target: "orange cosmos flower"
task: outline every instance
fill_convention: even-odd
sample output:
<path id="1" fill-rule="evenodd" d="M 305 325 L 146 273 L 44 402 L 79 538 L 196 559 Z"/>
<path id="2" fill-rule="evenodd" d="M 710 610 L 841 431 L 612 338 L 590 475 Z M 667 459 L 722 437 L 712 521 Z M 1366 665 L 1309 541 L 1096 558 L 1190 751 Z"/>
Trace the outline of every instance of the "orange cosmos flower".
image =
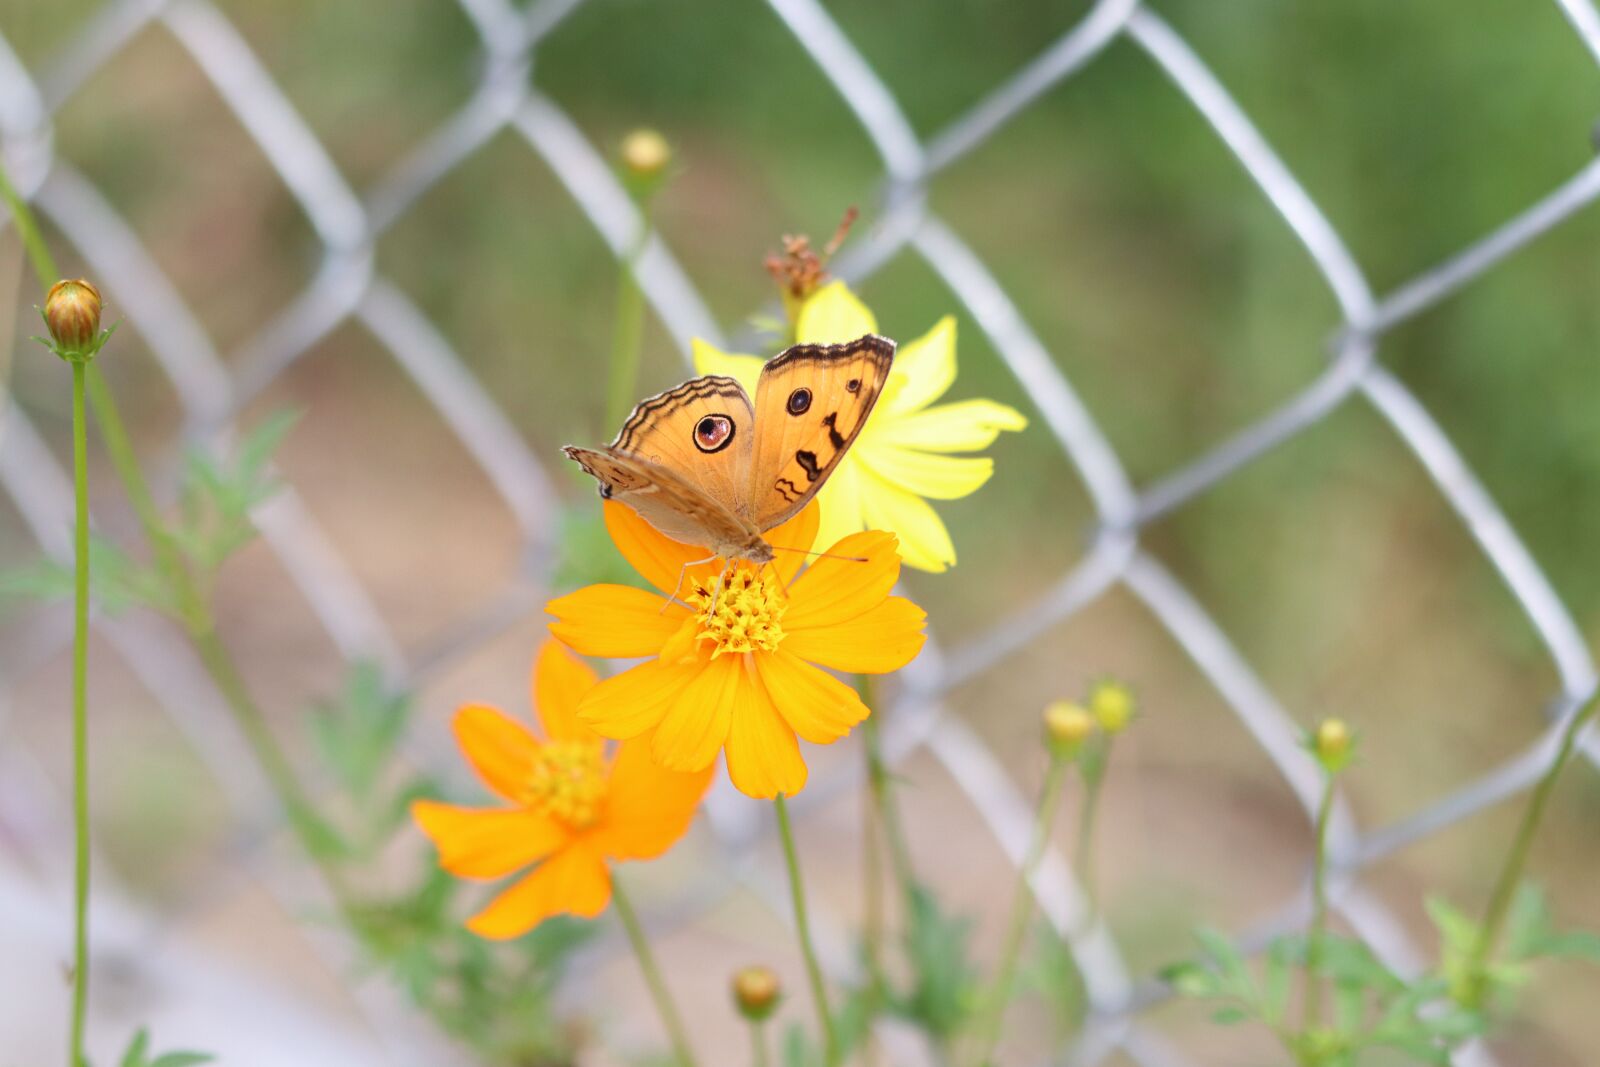
<path id="1" fill-rule="evenodd" d="M 764 536 L 779 552 L 776 561 L 759 567 L 743 560 L 729 569 L 718 591 L 722 560 L 683 569 L 688 562 L 706 559 L 709 550 L 669 540 L 626 506 L 607 501 L 604 522 L 620 552 L 662 595 L 620 585 L 592 585 L 550 602 L 551 633 L 583 655 L 651 659 L 598 685 L 583 697 L 577 715 L 601 735 L 622 740 L 649 736 L 652 755 L 662 766 L 682 772 L 704 771 L 724 749 L 733 784 L 754 798 L 797 794 L 808 778 L 796 737 L 821 745 L 838 740 L 870 713 L 853 688 L 813 665 L 854 673 L 887 673 L 906 665 L 922 648 L 925 613 L 909 600 L 889 595 L 901 568 L 895 536 L 875 530 L 854 534 L 828 549 L 835 558 L 818 558 L 796 578 L 819 525 L 816 503 Z"/>
<path id="2" fill-rule="evenodd" d="M 438 848 L 442 868 L 462 878 L 496 880 L 535 863 L 539 864 L 468 921 L 468 929 L 489 939 L 518 937 L 554 914 L 566 912 L 590 919 L 608 905 L 611 889 L 607 860 L 650 859 L 662 854 L 685 833 L 709 781 L 709 771 L 678 773 L 661 768 L 650 757 L 646 738 L 619 746 L 613 760 L 607 758 L 604 740 L 577 719 L 579 702 L 598 683 L 596 673 L 553 640 L 542 647 L 532 677 L 533 699 L 547 737 L 543 740 L 520 722 L 487 705 L 466 705 L 457 712 L 453 729 L 470 764 L 506 806 L 475 808 L 424 800 L 413 803 L 412 817 Z"/>

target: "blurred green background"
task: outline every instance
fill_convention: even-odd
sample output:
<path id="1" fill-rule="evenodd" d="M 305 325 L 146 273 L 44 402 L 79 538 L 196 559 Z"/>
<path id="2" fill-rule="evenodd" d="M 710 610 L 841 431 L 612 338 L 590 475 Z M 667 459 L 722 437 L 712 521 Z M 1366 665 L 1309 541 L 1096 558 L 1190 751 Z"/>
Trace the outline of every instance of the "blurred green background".
<path id="1" fill-rule="evenodd" d="M 1224 145 L 1145 53 L 1121 39 L 931 184 L 930 205 L 983 260 L 1079 392 L 1139 485 L 1170 472 L 1285 401 L 1324 367 L 1339 312 L 1306 253 Z M 1369 755 L 1351 784 L 1360 817 L 1386 823 L 1506 758 L 1533 738 L 1557 679 L 1526 618 L 1397 436 L 1359 398 L 1146 531 L 1145 544 L 1185 582 L 1300 722 L 1342 713 L 1365 733 Z M 1381 0 L 1167 0 L 1154 4 L 1228 88 L 1340 233 L 1380 296 L 1514 216 L 1593 160 L 1600 71 L 1554 4 L 1507 0 L 1398 4 Z M 874 225 L 882 165 L 846 106 L 769 8 L 695 0 L 591 0 L 539 47 L 532 80 L 605 151 L 640 124 L 660 128 L 676 146 L 681 171 L 656 203 L 657 226 L 730 335 L 772 297 L 761 259 L 786 231 L 825 237 L 849 204 Z M 1008 672 L 967 685 L 956 703 L 1027 779 L 1034 709 L 1087 676 L 1110 668 L 1141 685 L 1150 713 L 1112 791 L 1113 917 L 1127 924 L 1136 967 L 1170 960 L 1194 918 L 1241 923 L 1295 884 L 1305 852 L 1300 818 L 1268 766 L 1179 651 L 1126 593 L 1117 592 L 1031 647 Z M 1382 340 L 1379 356 L 1436 416 L 1591 635 L 1600 580 L 1591 552 L 1600 535 L 1599 221 L 1591 208 Z M 414 297 L 552 468 L 560 443 L 609 438 L 596 382 L 609 348 L 616 261 L 541 160 L 505 131 L 434 187 L 377 245 L 378 269 Z M 235 350 L 311 280 L 324 249 L 257 149 L 182 49 L 157 28 L 143 32 L 61 109 L 55 148 L 90 178 L 137 230 L 225 354 Z M 284 465 L 409 644 L 442 627 L 515 570 L 515 547 L 486 493 L 455 481 L 467 465 L 409 382 L 366 334 L 345 326 L 298 363 L 265 400 L 307 409 Z M 358 193 L 369 188 L 470 97 L 482 67 L 475 30 L 454 2 L 219 2 Z M 952 576 L 908 578 L 940 637 L 956 643 L 1011 613 L 1082 555 L 1094 518 L 1081 485 L 1038 418 L 996 444 L 997 477 L 975 497 L 941 506 L 962 557 Z M 875 0 L 827 5 L 925 138 L 957 118 L 1084 15 L 1087 3 Z M 951 397 L 991 396 L 1037 414 L 964 309 L 926 265 L 904 252 L 859 287 L 887 333 L 906 340 L 954 310 L 963 372 Z M 1374 882 L 1416 922 L 1423 888 L 1480 900 L 1512 813 L 1499 810 L 1381 864 Z M 1588 767 L 1573 774 L 1537 854 L 1560 911 L 1596 926 L 1600 784 Z M 107 369 L 154 455 L 175 442 L 181 412 L 131 335 Z M 0 0 L 0 31 L 37 71 L 100 5 Z M 1571 1007 L 1596 978 L 1577 973 L 1534 1012 L 1549 1029 L 1516 1035 L 1540 1064 L 1582 1063 L 1598 1032 Z M 262 660 L 305 653 L 304 623 L 262 621 L 250 606 L 271 571 L 263 562 L 230 589 L 240 633 Z M 24 355 L 14 371 L 20 401 L 58 445 L 68 429 L 56 367 Z M 681 357 L 652 319 L 641 393 L 681 380 Z M 0 564 L 32 552 L 16 516 L 0 502 Z M 1237 847 L 1282 852 L 1258 885 L 1240 886 Z M 331 668 L 271 682 L 299 700 L 328 687 Z M 450 577 L 419 574 L 444 555 L 474 555 L 477 535 L 492 547 Z M 587 507 L 588 487 L 562 473 L 563 492 Z"/>

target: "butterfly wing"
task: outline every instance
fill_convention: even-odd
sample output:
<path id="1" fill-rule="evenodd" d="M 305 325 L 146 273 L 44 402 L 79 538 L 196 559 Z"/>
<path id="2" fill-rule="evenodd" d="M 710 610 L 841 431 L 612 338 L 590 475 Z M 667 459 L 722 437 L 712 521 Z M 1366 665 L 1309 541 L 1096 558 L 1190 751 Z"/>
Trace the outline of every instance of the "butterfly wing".
<path id="1" fill-rule="evenodd" d="M 669 469 L 625 453 L 565 446 L 564 453 L 600 482 L 600 496 L 627 504 L 659 532 L 673 540 L 689 545 L 706 546 L 719 554 L 750 539 L 746 523 L 716 501 Z"/>
<path id="2" fill-rule="evenodd" d="M 628 504 L 660 532 L 677 541 L 720 548 L 749 542 L 752 529 L 740 518 L 756 424 L 750 399 L 735 379 L 722 376 L 703 376 L 638 403 L 611 444 L 599 450 L 568 447 L 563 451 L 599 481 L 602 496 Z"/>
<path id="3" fill-rule="evenodd" d="M 760 376 L 755 405 L 756 430 L 749 470 L 747 517 L 763 532 L 793 517 L 815 495 L 862 430 L 887 380 L 896 346 L 892 340 L 870 334 L 841 345 L 795 345 L 766 363 Z"/>

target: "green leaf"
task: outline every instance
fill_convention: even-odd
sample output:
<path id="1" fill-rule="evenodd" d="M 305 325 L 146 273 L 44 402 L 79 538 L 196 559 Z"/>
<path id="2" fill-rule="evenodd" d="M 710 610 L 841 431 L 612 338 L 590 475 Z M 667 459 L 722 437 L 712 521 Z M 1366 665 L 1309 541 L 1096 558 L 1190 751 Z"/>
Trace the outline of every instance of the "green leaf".
<path id="1" fill-rule="evenodd" d="M 196 1067 L 196 1065 L 214 1062 L 214 1055 L 190 1051 L 174 1051 L 162 1055 L 150 1063 L 150 1067 Z"/>
<path id="2" fill-rule="evenodd" d="M 271 457 L 299 416 L 296 412 L 278 412 L 264 420 L 235 443 L 230 459 L 220 459 L 194 448 L 187 454 L 179 499 L 178 518 L 169 527 L 168 534 L 201 573 L 210 573 L 256 536 L 249 512 L 279 491 L 280 483 L 268 470 Z"/>
<path id="3" fill-rule="evenodd" d="M 1463 955 L 1470 954 L 1478 937 L 1478 924 L 1440 896 L 1429 896 L 1425 902 L 1426 911 L 1438 930 L 1447 949 Z"/>
<path id="4" fill-rule="evenodd" d="M 393 762 L 398 742 L 410 720 L 411 704 L 408 696 L 389 690 L 376 663 L 364 662 L 354 665 L 347 676 L 342 693 L 334 701 L 317 706 L 311 718 L 311 733 L 321 759 L 335 774 L 341 786 L 356 799 L 369 798 L 382 771 Z"/>
<path id="5" fill-rule="evenodd" d="M 1253 1019 L 1252 1013 L 1241 1007 L 1225 1007 L 1212 1012 L 1211 1021 L 1219 1025 L 1228 1026 L 1236 1025 Z"/>
<path id="6" fill-rule="evenodd" d="M 149 1041 L 149 1034 L 146 1028 L 141 1027 L 133 1036 L 121 1060 L 121 1067 L 144 1067 L 145 1056 Z"/>
<path id="7" fill-rule="evenodd" d="M 821 1061 L 820 1053 L 810 1040 L 804 1028 L 797 1022 L 789 1025 L 784 1032 L 782 1043 L 782 1060 L 785 1067 L 820 1067 Z"/>
<path id="8" fill-rule="evenodd" d="M 975 1006 L 980 988 L 979 973 L 969 957 L 970 918 L 945 916 L 932 892 L 918 884 L 909 892 L 905 947 L 913 982 L 910 994 L 900 1006 L 903 1011 L 937 1037 L 944 1038 L 953 1034 L 966 1022 Z"/>
<path id="9" fill-rule="evenodd" d="M 1182 962 L 1161 968 L 1157 975 L 1179 995 L 1194 998 L 1218 997 L 1224 994 L 1223 980 L 1216 972 L 1198 963 L 1192 962 Z"/>
<path id="10" fill-rule="evenodd" d="M 1259 1004 L 1260 996 L 1254 980 L 1243 958 L 1227 935 L 1210 928 L 1202 927 L 1195 930 L 1194 935 L 1211 961 L 1221 978 L 1226 992 L 1250 1004 Z"/>
<path id="11" fill-rule="evenodd" d="M 1037 993 L 1044 1001 L 1050 1018 L 1058 1030 L 1058 1037 L 1064 1039 L 1080 1027 L 1088 1010 L 1087 994 L 1083 978 L 1068 944 L 1048 923 L 1040 921 L 1033 941 L 1034 949 L 1021 974 L 1024 987 Z"/>

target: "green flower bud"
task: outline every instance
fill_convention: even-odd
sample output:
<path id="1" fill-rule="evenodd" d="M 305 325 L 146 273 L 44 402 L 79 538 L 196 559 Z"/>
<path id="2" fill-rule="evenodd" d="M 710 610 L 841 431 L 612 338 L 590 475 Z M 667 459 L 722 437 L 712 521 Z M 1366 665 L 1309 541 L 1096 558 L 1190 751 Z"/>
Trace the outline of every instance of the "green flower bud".
<path id="1" fill-rule="evenodd" d="M 656 129 L 640 128 L 629 133 L 622 142 L 620 155 L 623 165 L 631 177 L 644 181 L 651 181 L 659 177 L 672 162 L 672 150 L 665 138 Z"/>
<path id="2" fill-rule="evenodd" d="M 1080 705 L 1069 701 L 1061 700 L 1052 703 L 1045 708 L 1043 715 L 1047 742 L 1053 754 L 1061 758 L 1070 758 L 1075 756 L 1096 729 L 1096 721 L 1092 714 Z"/>
<path id="3" fill-rule="evenodd" d="M 1310 739 L 1309 747 L 1313 754 L 1329 773 L 1335 773 L 1343 769 L 1354 755 L 1354 737 L 1348 725 L 1341 718 L 1331 717 L 1321 722 Z"/>
<path id="4" fill-rule="evenodd" d="M 733 975 L 732 988 L 735 1003 L 741 1015 L 747 1020 L 757 1023 L 764 1021 L 774 1013 L 781 999 L 781 987 L 775 972 L 764 966 L 756 965 L 742 968 Z"/>
<path id="5" fill-rule="evenodd" d="M 1132 719 L 1136 710 L 1136 703 L 1132 691 L 1125 685 L 1112 679 L 1095 683 L 1091 690 L 1088 702 L 1090 710 L 1103 731 L 1110 735 L 1122 731 Z"/>
<path id="6" fill-rule="evenodd" d="M 101 297 L 96 287 L 85 279 L 57 281 L 48 292 L 43 313 L 55 351 L 65 360 L 86 360 L 97 351 L 100 343 Z"/>

